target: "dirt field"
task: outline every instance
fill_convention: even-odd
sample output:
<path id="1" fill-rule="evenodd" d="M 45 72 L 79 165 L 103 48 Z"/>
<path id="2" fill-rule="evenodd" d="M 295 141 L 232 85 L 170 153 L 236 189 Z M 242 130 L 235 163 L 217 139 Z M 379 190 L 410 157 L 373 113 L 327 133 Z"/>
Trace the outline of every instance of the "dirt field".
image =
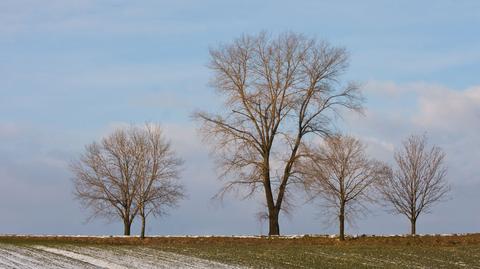
<path id="1" fill-rule="evenodd" d="M 351 238 L 345 242 L 326 237 L 266 238 L 208 237 L 155 237 L 142 240 L 138 238 L 106 237 L 0 237 L 0 268 L 476 268 L 480 268 L 480 234 L 458 236 L 386 237 L 367 237 Z"/>

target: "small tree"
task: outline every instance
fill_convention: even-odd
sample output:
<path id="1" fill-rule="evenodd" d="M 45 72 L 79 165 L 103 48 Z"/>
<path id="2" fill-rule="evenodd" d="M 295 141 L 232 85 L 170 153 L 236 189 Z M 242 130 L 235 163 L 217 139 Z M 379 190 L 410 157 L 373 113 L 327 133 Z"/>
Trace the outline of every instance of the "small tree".
<path id="1" fill-rule="evenodd" d="M 410 221 L 411 225 L 411 234 L 416 235 L 416 222 L 420 214 L 429 212 L 434 204 L 442 200 L 450 190 L 450 186 L 446 180 L 447 169 L 444 163 L 445 154 L 441 149 L 436 146 L 428 147 L 426 136 L 410 136 L 407 140 L 403 142 L 403 150 L 395 152 L 395 159 L 397 168 L 392 177 L 384 181 L 380 187 L 382 195 L 390 205 L 395 213 L 406 215 Z"/>
<path id="2" fill-rule="evenodd" d="M 373 195 L 373 188 L 382 176 L 388 175 L 389 170 L 387 166 L 366 156 L 365 151 L 365 146 L 358 140 L 349 136 L 334 135 L 325 139 L 323 145 L 310 151 L 308 160 L 303 165 L 303 171 L 309 178 L 306 182 L 307 191 L 311 194 L 311 199 L 322 198 L 323 205 L 328 209 L 328 212 L 333 213 L 338 220 L 339 226 L 339 236 L 340 240 L 345 240 L 345 221 L 352 221 L 354 216 L 358 213 L 366 209 L 366 203 L 374 200 Z"/>
<path id="3" fill-rule="evenodd" d="M 170 143 L 164 140 L 161 130 L 158 126 L 148 124 L 144 130 L 137 130 L 136 139 L 140 146 L 139 148 L 143 160 L 140 162 L 138 172 L 138 190 L 135 199 L 142 222 L 141 227 L 141 238 L 145 238 L 146 218 L 150 215 L 159 216 L 165 213 L 167 208 L 176 206 L 179 200 L 184 198 L 184 187 L 180 184 L 176 182 L 179 178 L 180 168 L 183 163 L 182 159 L 178 158 L 172 150 Z"/>
<path id="4" fill-rule="evenodd" d="M 136 194 L 137 179 L 135 176 L 137 152 L 135 144 L 129 131 L 118 129 L 104 139 L 99 143 L 95 142 L 85 147 L 85 153 L 76 161 L 71 166 L 74 176 L 75 196 L 87 207 L 93 210 L 93 216 L 118 217 L 123 220 L 124 228 L 124 235 L 130 235 L 130 227 L 137 213 L 137 210 L 134 203 L 134 198 Z"/>
<path id="5" fill-rule="evenodd" d="M 178 169 L 182 161 L 174 156 L 169 144 L 162 138 L 159 126 L 147 125 L 143 128 L 131 126 L 125 129 L 118 129 L 99 142 L 95 142 L 87 146 L 80 158 L 72 163 L 71 168 L 74 174 L 74 194 L 84 205 L 93 211 L 92 217 L 101 216 L 112 218 L 120 218 L 124 225 L 124 235 L 130 235 L 131 224 L 139 212 L 142 218 L 142 236 L 144 236 L 145 219 L 150 213 L 160 214 L 166 206 L 173 206 L 183 195 L 183 187 L 173 181 L 178 178 Z"/>

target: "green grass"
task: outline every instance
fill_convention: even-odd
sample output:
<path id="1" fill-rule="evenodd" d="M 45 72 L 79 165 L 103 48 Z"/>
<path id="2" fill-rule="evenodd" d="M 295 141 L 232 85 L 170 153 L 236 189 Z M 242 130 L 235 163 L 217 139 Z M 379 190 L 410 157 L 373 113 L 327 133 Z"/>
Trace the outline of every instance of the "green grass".
<path id="1" fill-rule="evenodd" d="M 318 237 L 311 237 L 294 239 L 278 238 L 239 238 L 217 237 L 185 238 L 181 237 L 173 238 L 164 237 L 141 240 L 137 238 L 40 238 L 30 237 L 26 238 L 0 237 L 0 243 L 6 243 L 18 245 L 33 245 L 37 244 L 46 245 L 93 245 L 108 248 L 113 246 L 117 247 L 134 248 L 140 246 L 192 256 L 224 263 L 248 266 L 254 268 L 476 268 L 480 268 L 480 234 L 473 235 L 442 237 L 438 236 L 416 237 L 368 237 L 348 240 L 344 242 L 333 239 Z"/>
<path id="2" fill-rule="evenodd" d="M 256 268 L 480 268 L 480 244 L 465 246 L 420 246 L 404 245 L 400 246 L 379 244 L 380 245 L 364 245 L 360 244 L 350 245 L 305 245 L 301 244 L 244 245 L 225 245 L 205 244 L 185 246 L 172 245 L 159 247 L 160 249 L 226 263 L 244 265 Z"/>

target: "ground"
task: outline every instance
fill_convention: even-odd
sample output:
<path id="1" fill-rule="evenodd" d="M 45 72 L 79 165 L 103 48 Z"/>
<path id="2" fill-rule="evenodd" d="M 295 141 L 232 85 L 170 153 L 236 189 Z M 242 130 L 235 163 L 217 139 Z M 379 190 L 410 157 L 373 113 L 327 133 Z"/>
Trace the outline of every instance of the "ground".
<path id="1" fill-rule="evenodd" d="M 32 245 L 22 245 L 0 244 L 0 268 L 79 268 L 109 268 L 116 269 L 139 268 L 216 268 L 220 269 L 239 268 L 215 262 L 153 249 L 154 248 L 129 246 L 85 245 L 77 246 L 73 244 L 64 244 L 56 245 L 48 244 L 47 246 L 38 244 Z"/>
<path id="2" fill-rule="evenodd" d="M 133 237 L 66 237 L 0 236 L 0 268 L 476 268 L 480 268 L 480 234 L 462 235 L 406 237 L 402 236 L 376 237 L 362 237 L 350 238 L 344 242 L 325 236 L 312 236 L 278 237 L 272 238 L 260 237 L 151 237 L 143 240 Z"/>

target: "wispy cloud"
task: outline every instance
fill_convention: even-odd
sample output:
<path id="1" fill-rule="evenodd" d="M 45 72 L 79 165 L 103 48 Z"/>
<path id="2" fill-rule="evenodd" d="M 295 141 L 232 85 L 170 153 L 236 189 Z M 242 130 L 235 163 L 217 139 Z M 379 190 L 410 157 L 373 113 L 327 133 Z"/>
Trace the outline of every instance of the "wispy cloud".
<path id="1" fill-rule="evenodd" d="M 22 1 L 3 1 L 0 5 L 0 34 L 70 34 L 74 31 L 76 35 L 83 34 L 95 35 L 105 33 L 112 35 L 139 35 L 143 34 L 168 35 L 179 35 L 206 31 L 208 28 L 206 24 L 190 21 L 176 19 L 167 15 L 187 8 L 181 4 L 168 5 L 159 1 L 150 1 L 150 7 L 129 1 L 98 1 L 84 0 L 62 1 L 35 1 L 26 0 Z M 161 18 L 161 24 L 156 23 Z"/>

